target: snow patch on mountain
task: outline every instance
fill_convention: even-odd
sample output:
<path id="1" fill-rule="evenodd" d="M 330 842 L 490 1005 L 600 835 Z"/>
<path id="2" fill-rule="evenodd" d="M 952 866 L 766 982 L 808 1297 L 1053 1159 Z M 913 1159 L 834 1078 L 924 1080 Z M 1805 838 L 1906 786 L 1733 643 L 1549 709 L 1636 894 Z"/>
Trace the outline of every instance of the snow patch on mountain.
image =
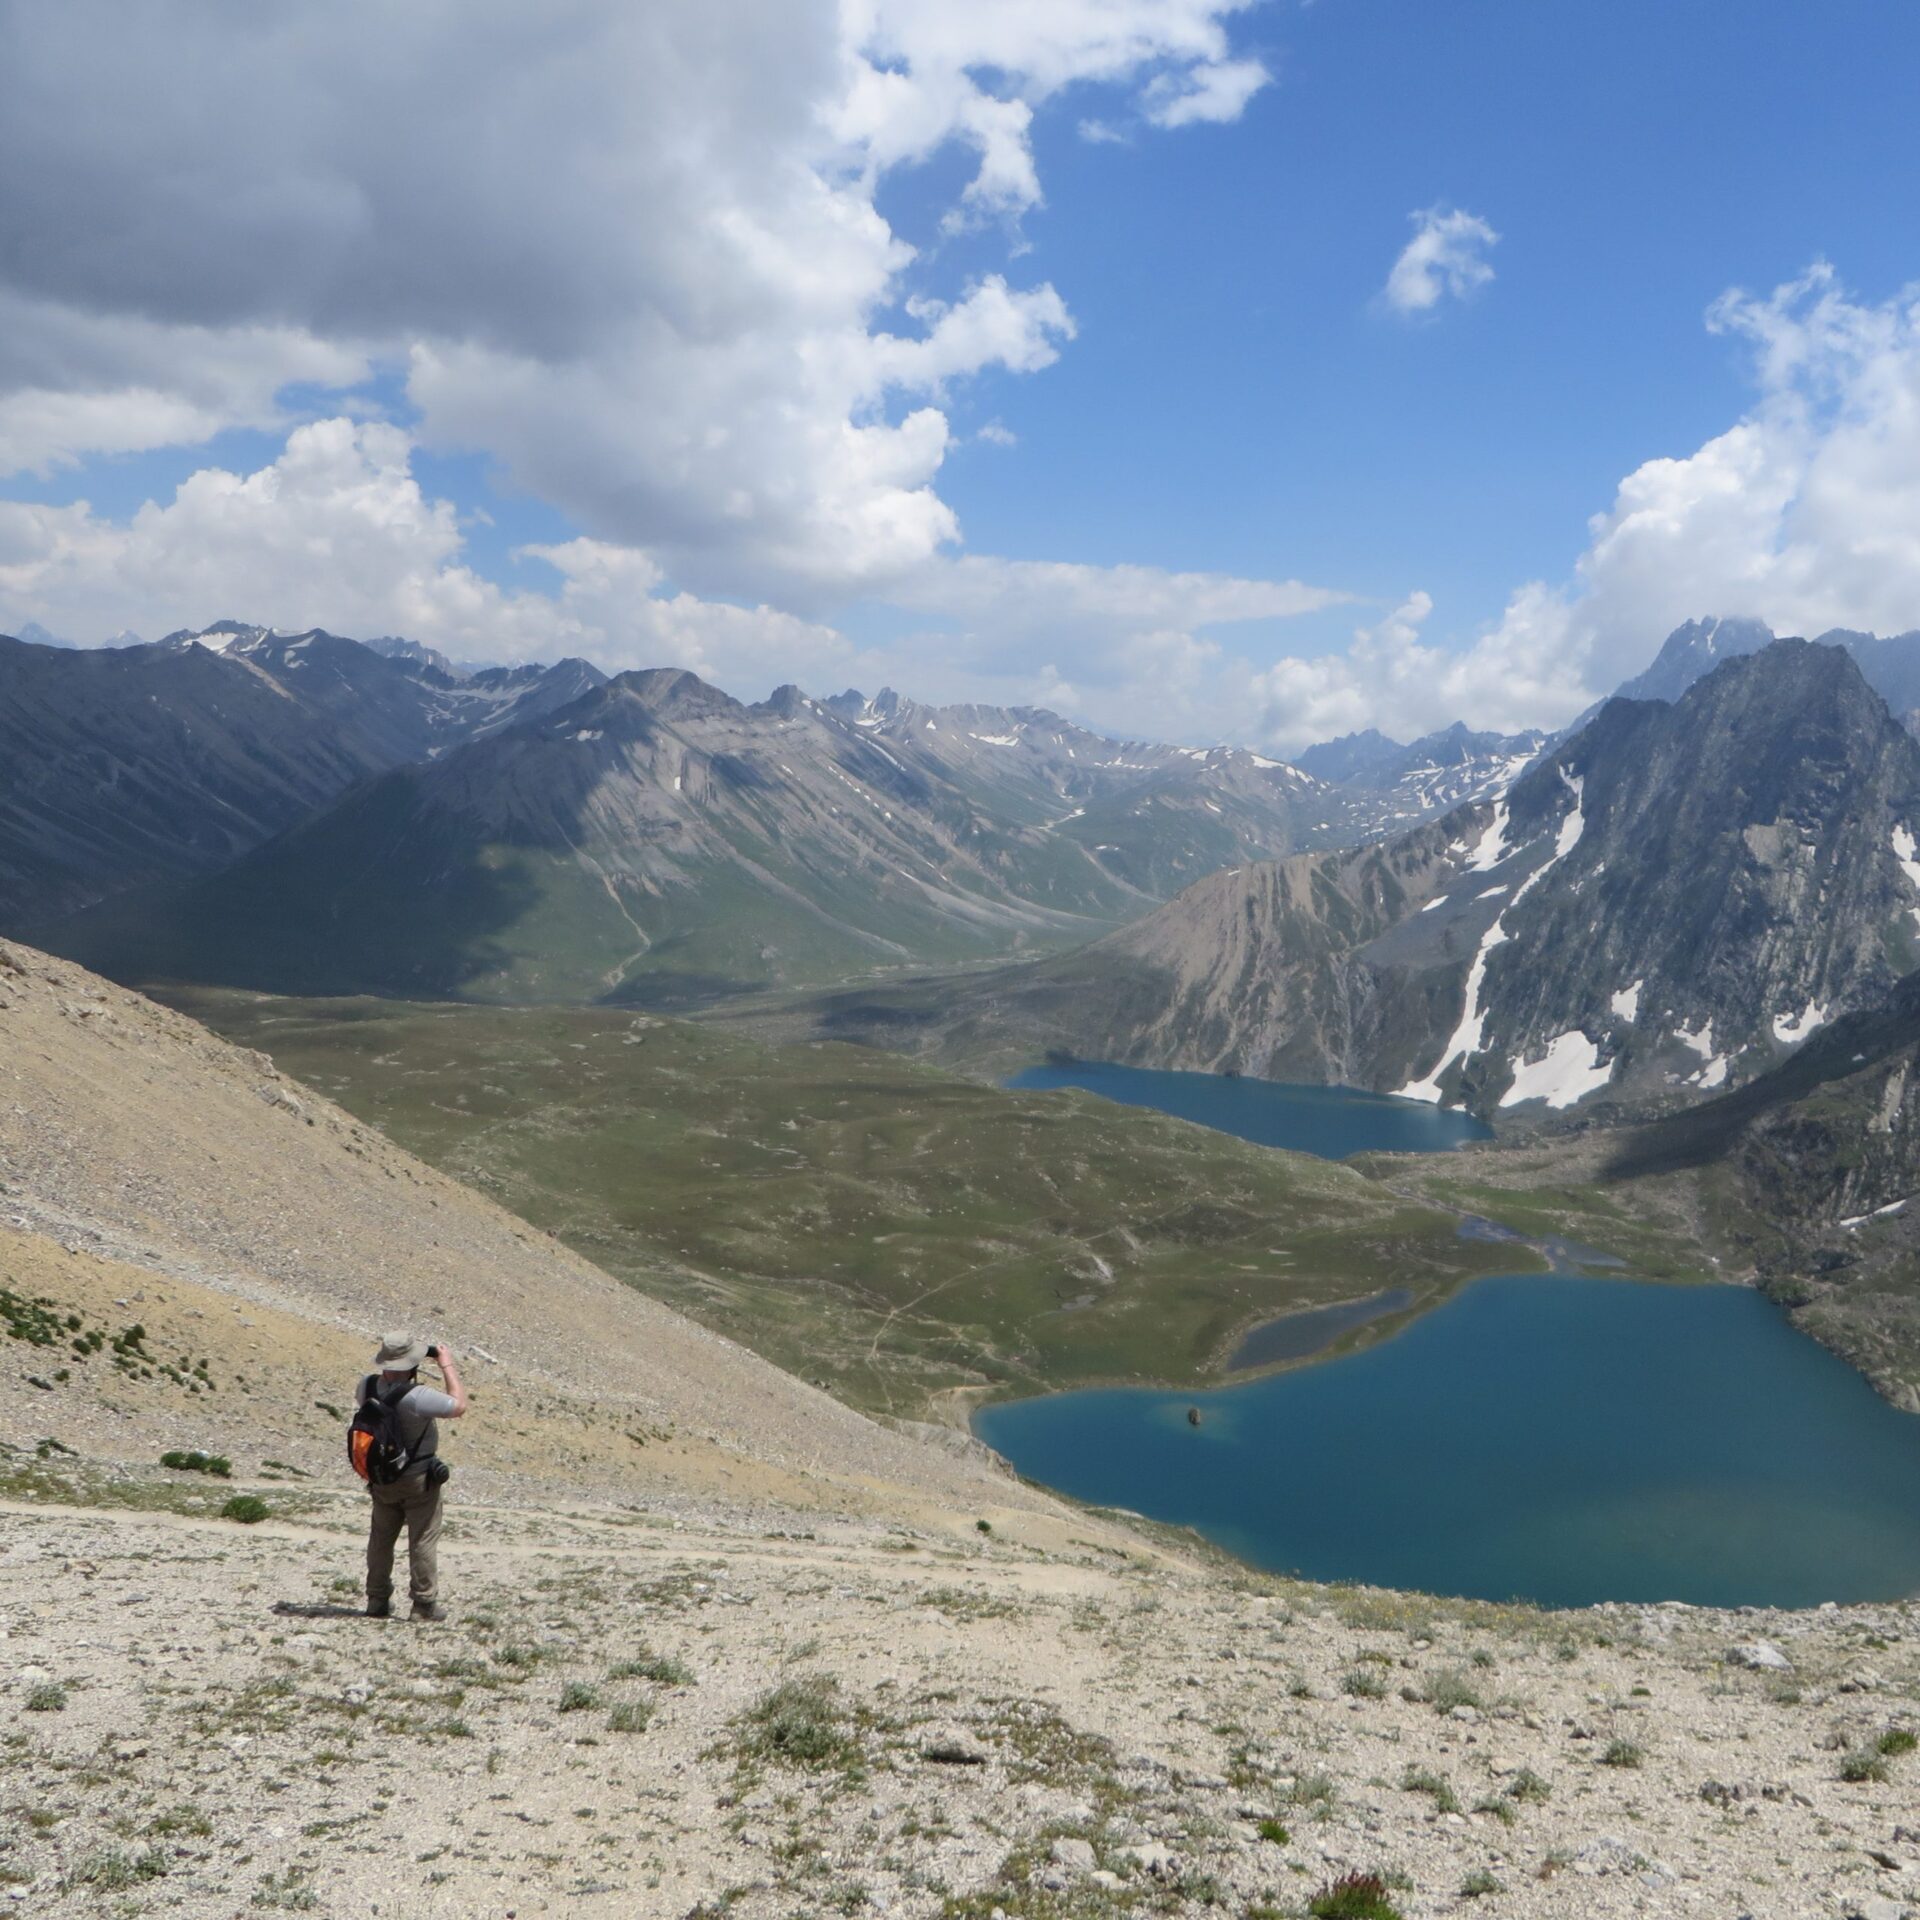
<path id="1" fill-rule="evenodd" d="M 1610 1006 L 1613 1014 L 1631 1024 L 1637 1020 L 1644 980 L 1638 980 L 1627 988 L 1613 993 L 1610 999 Z"/>
<path id="2" fill-rule="evenodd" d="M 1729 1074 L 1731 1056 L 1717 1055 L 1714 1050 L 1712 1021 L 1708 1020 L 1698 1029 L 1676 1027 L 1675 1038 L 1697 1054 L 1705 1064 L 1688 1078 L 1688 1084 L 1704 1090 L 1712 1090 L 1724 1084 Z"/>
<path id="3" fill-rule="evenodd" d="M 1559 770 L 1562 782 L 1573 796 L 1573 809 L 1561 823 L 1556 843 L 1555 861 L 1564 859 L 1578 843 L 1582 836 L 1585 826 L 1583 807 L 1584 776 L 1569 774 L 1564 767 Z"/>
<path id="4" fill-rule="evenodd" d="M 1712 1022 L 1708 1019 L 1699 1029 L 1690 1029 L 1683 1026 L 1675 1029 L 1675 1038 L 1698 1054 L 1703 1061 L 1713 1058 Z"/>
<path id="5" fill-rule="evenodd" d="M 1398 1096 L 1436 1104 L 1441 1100 L 1440 1077 L 1455 1058 L 1479 1052 L 1484 1034 L 1485 1012 L 1481 1003 L 1487 968 L 1492 952 L 1509 938 L 1504 926 L 1504 914 L 1486 931 L 1468 974 L 1462 1016 L 1430 1076 L 1399 1088 Z"/>
<path id="6" fill-rule="evenodd" d="M 1506 918 L 1577 844 L 1585 827 L 1582 809 L 1583 777 L 1568 775 L 1563 768 L 1560 775 L 1574 798 L 1574 808 L 1557 830 L 1554 853 L 1520 885 L 1482 940 L 1469 971 L 1465 1003 L 1460 1021 L 1429 1076 L 1399 1089 L 1399 1096 L 1436 1103 L 1442 1098 L 1438 1081 L 1456 1057 L 1472 1058 L 1483 1046 L 1486 1012 L 1481 1003 L 1488 963 L 1492 952 L 1511 937 L 1506 930 Z M 1504 791 L 1495 808 L 1495 815 L 1469 862 L 1470 870 L 1489 870 L 1504 859 L 1509 815 Z M 1506 891 L 1504 886 L 1490 890 L 1482 898 Z"/>
<path id="7" fill-rule="evenodd" d="M 1775 1039 L 1782 1044 L 1794 1045 L 1805 1039 L 1828 1020 L 1830 1009 L 1811 1000 L 1798 1016 L 1782 1014 L 1774 1016 L 1772 1027 Z"/>
<path id="8" fill-rule="evenodd" d="M 1906 878 L 1916 889 L 1920 891 L 1920 849 L 1911 830 L 1904 825 L 1897 825 L 1892 829 L 1891 838 L 1892 848 Z M 1920 924 L 1920 907 L 1909 908 L 1915 919 L 1916 924 Z"/>
<path id="9" fill-rule="evenodd" d="M 1512 1085 L 1499 1101 L 1502 1108 L 1540 1099 L 1554 1109 L 1565 1109 L 1608 1084 L 1612 1074 L 1612 1063 L 1601 1058 L 1600 1050 L 1582 1031 L 1575 1029 L 1555 1037 L 1541 1059 L 1516 1066 Z"/>
<path id="10" fill-rule="evenodd" d="M 1508 805 L 1504 793 L 1495 803 L 1493 818 L 1481 836 L 1467 862 L 1468 871 L 1490 871 L 1508 857 L 1506 841 L 1509 819 Z"/>

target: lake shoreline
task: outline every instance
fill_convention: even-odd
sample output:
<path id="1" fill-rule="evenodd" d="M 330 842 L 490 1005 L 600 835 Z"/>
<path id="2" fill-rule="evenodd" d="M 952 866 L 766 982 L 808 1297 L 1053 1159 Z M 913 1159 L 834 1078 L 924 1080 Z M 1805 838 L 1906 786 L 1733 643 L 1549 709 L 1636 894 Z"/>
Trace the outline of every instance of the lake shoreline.
<path id="1" fill-rule="evenodd" d="M 1710 1607 L 1877 1603 L 1920 1594 L 1920 1530 L 1912 1522 L 1910 1484 L 1920 1472 L 1920 1440 L 1856 1371 L 1807 1339 L 1776 1305 L 1749 1287 L 1693 1287 L 1568 1273 L 1483 1276 L 1395 1337 L 1327 1364 L 1302 1363 L 1202 1389 L 1137 1386 L 1079 1388 L 980 1407 L 973 1432 L 1024 1480 L 1093 1507 L 1122 1507 L 1203 1537 L 1262 1573 L 1498 1602 L 1518 1597 L 1548 1609 L 1671 1601 Z"/>
<path id="2" fill-rule="evenodd" d="M 1696 1605 L 1795 1605 L 1882 1597 L 1886 1581 L 1920 1583 L 1907 1564 L 1920 1545 L 1890 1507 L 1878 1550 L 1837 1514 L 1834 1490 L 1885 1438 L 1848 1388 L 1876 1412 L 1896 1405 L 1866 1370 L 1810 1335 L 1780 1303 L 1708 1265 L 1649 1273 L 1581 1233 L 1581 1209 L 1510 1225 L 1467 1189 L 1454 1210 L 1461 1241 L 1481 1242 L 1503 1270 L 1427 1284 L 1403 1280 L 1385 1246 L 1376 1284 L 1341 1299 L 1249 1314 L 1214 1346 L 1205 1380 L 1083 1382 L 1034 1395 L 984 1389 L 965 1406 L 968 1430 L 1021 1477 L 1094 1507 L 1122 1507 L 1200 1534 L 1240 1563 L 1269 1572 L 1495 1599 L 1510 1566 L 1518 1592 L 1554 1608 L 1648 1599 L 1648 1584 Z M 1343 1160 L 1367 1153 L 1425 1162 L 1469 1141 L 1433 1136 L 1426 1151 L 1369 1134 L 1369 1125 L 1405 1126 L 1404 1104 L 1361 1093 L 1056 1062 L 1008 1083 L 1032 1092 L 1065 1085 L 1272 1148 Z M 1695 1403 L 1722 1364 L 1701 1328 L 1731 1330 L 1771 1394 L 1744 1429 L 1748 1453 L 1729 1462 L 1726 1432 L 1703 1431 Z M 1438 1471 L 1422 1507 L 1348 1536 L 1352 1555 L 1323 1557 L 1341 1530 L 1320 1513 L 1321 1545 L 1295 1535 L 1296 1511 L 1343 1500 L 1383 1511 Z M 1525 1497 L 1462 1522 L 1460 1542 L 1422 1534 L 1472 1481 L 1523 1488 Z M 1818 1459 L 1798 1459 L 1778 1427 L 1786 1407 L 1803 1409 Z M 1766 1311 L 1659 1305 L 1658 1296 L 1746 1296 Z M 1528 1324 L 1560 1331 L 1522 1354 L 1513 1343 Z M 1543 1389 L 1534 1374 L 1554 1374 L 1561 1398 L 1529 1403 Z M 1378 1167 L 1366 1175 L 1398 1193 L 1400 1184 Z M 1421 1550 L 1451 1571 L 1422 1570 Z M 1501 1434 L 1494 1457 L 1475 1453 Z M 1668 1452 L 1645 1457 L 1656 1435 Z"/>

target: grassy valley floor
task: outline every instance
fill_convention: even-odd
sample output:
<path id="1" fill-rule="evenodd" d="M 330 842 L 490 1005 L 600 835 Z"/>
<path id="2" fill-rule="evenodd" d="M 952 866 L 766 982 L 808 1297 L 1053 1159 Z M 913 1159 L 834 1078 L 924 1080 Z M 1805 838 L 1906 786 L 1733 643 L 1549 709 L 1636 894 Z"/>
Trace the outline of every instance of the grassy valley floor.
<path id="1" fill-rule="evenodd" d="M 612 1010 L 501 1009 L 361 1000 L 285 1000 L 213 990 L 173 992 L 170 1002 L 328 1095 L 396 1141 L 606 1268 L 858 1406 L 914 1418 L 958 1400 L 1115 1380 L 1198 1381 L 1212 1376 L 1242 1330 L 1274 1315 L 1401 1286 L 1419 1312 L 1489 1265 L 1488 1249 L 1457 1238 L 1456 1215 L 1335 1163 L 1260 1147 L 1078 1093 L 1012 1094 L 870 1049 L 821 1043 L 769 1046 L 705 1026 Z M 1539 1262 L 1515 1247 L 1499 1263 L 1524 1272 Z M 1388 1333 L 1405 1315 L 1366 1328 L 1363 1339 Z"/>

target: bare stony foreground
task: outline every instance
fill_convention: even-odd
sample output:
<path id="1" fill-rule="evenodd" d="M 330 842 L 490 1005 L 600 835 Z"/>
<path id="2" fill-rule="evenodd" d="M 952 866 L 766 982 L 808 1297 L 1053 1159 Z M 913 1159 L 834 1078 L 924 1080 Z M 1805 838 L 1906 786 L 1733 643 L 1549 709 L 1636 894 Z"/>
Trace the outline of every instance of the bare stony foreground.
<path id="1" fill-rule="evenodd" d="M 1404 1913 L 1897 1915 L 1920 1884 L 1920 1760 L 1877 1751 L 1889 1729 L 1920 1727 L 1914 1608 L 1731 1619 L 1669 1608 L 1548 1616 L 1276 1585 L 861 1523 L 717 1514 L 698 1520 L 463 1510 L 445 1560 L 456 1618 L 438 1629 L 351 1614 L 356 1510 L 339 1501 L 303 1527 L 16 1506 L 1 1533 L 6 1719 L 0 1870 L 16 1912 L 620 1915 L 1291 1913 L 1340 1872 L 1381 1872 Z"/>
<path id="2" fill-rule="evenodd" d="M 1554 1615 L 1264 1581 L 1022 1487 L 972 1453 L 878 1426 L 633 1293 L 199 1027 L 45 957 L 0 945 L 0 1894 L 0 1909 L 35 1915 L 256 1914 L 911 1916 L 1299 1915 L 1342 1873 L 1377 1873 L 1401 1914 L 1894 1916 L 1920 1908 L 1920 1605 L 1737 1616 L 1663 1607 Z M 418 1318 L 465 1350 L 477 1411 L 449 1436 L 455 1509 L 442 1557 L 449 1623 L 370 1622 L 356 1612 L 363 1501 L 342 1487 L 341 1407 L 383 1323 Z M 226 1476 L 159 1466 L 180 1448 L 225 1456 Z M 220 1517 L 236 1494 L 266 1504 L 259 1524 Z"/>

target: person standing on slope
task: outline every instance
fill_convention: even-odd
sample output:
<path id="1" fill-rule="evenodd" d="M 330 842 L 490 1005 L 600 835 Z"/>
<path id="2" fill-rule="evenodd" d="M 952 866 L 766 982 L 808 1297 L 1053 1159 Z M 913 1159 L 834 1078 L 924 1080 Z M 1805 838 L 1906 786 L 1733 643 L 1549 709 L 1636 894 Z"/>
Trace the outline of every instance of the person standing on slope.
<path id="1" fill-rule="evenodd" d="M 388 1333 L 373 1361 L 377 1371 L 361 1378 L 356 1395 L 357 1410 L 374 1400 L 389 1411 L 388 1430 L 396 1430 L 401 1451 L 394 1477 L 367 1476 L 371 1507 L 367 1554 L 366 1613 L 380 1619 L 391 1615 L 393 1561 L 403 1525 L 409 1544 L 411 1615 L 415 1620 L 438 1621 L 447 1617 L 438 1600 L 437 1551 L 444 1486 L 451 1472 L 438 1455 L 438 1421 L 463 1418 L 470 1404 L 452 1352 L 444 1346 L 424 1345 L 408 1332 Z M 418 1368 L 429 1358 L 435 1362 L 447 1391 L 439 1391 L 418 1382 Z"/>

